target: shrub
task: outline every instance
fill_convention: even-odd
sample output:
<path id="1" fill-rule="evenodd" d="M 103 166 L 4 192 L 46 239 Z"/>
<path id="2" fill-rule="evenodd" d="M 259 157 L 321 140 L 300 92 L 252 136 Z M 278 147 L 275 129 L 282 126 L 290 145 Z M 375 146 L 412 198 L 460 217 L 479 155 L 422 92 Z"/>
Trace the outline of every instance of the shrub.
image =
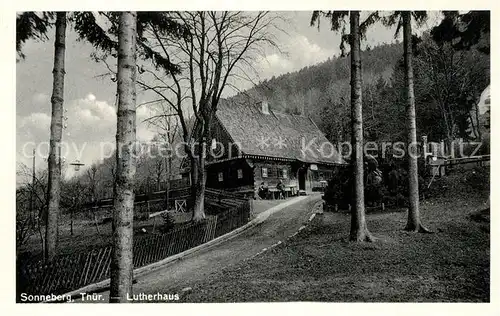
<path id="1" fill-rule="evenodd" d="M 488 167 L 474 167 L 473 169 L 465 174 L 465 183 L 474 189 L 481 191 L 490 191 L 490 171 Z"/>
<path id="2" fill-rule="evenodd" d="M 380 170 L 382 174 L 382 183 L 375 183 L 366 179 L 370 177 L 370 172 L 373 172 L 373 166 L 370 171 L 365 169 L 365 204 L 370 205 L 384 203 L 389 206 L 395 205 L 398 206 L 403 206 L 408 204 L 408 195 L 409 191 L 408 180 L 408 174 L 405 168 L 407 164 L 405 160 L 393 161 L 380 166 Z M 323 198 L 327 207 L 336 205 L 342 209 L 347 209 L 352 199 L 352 173 L 350 169 L 344 168 L 328 182 Z M 423 163 L 419 170 L 419 192 L 423 197 L 426 193 L 427 187 L 424 177 L 426 172 Z"/>
<path id="3" fill-rule="evenodd" d="M 159 227 L 160 232 L 162 233 L 166 233 L 170 231 L 175 226 L 175 222 L 171 213 L 167 212 L 166 212 L 162 214 L 161 215 L 163 219 L 163 225 Z"/>
<path id="4" fill-rule="evenodd" d="M 350 171 L 346 168 L 340 170 L 333 178 L 329 180 L 324 192 L 323 198 L 327 206 L 338 205 L 339 208 L 347 208 L 349 203 L 351 202 L 352 191 L 351 188 L 351 180 Z"/>

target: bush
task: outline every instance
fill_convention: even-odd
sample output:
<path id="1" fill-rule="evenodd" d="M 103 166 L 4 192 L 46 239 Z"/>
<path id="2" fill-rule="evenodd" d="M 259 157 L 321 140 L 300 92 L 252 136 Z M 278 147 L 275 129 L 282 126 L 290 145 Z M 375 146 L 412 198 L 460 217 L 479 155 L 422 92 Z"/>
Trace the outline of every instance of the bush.
<path id="1" fill-rule="evenodd" d="M 467 172 L 464 176 L 464 182 L 471 187 L 476 190 L 481 191 L 490 191 L 490 172 L 489 167 L 474 167 L 471 171 Z"/>
<path id="2" fill-rule="evenodd" d="M 172 214 L 168 212 L 166 212 L 162 214 L 161 215 L 163 219 L 163 225 L 159 227 L 159 231 L 162 233 L 166 233 L 170 231 L 175 225 L 175 223 Z"/>
<path id="3" fill-rule="evenodd" d="M 137 221 L 144 221 L 149 219 L 149 214 L 146 212 L 142 212 L 144 213 L 135 213 L 134 216 L 134 220 Z"/>
<path id="4" fill-rule="evenodd" d="M 408 204 L 409 185 L 408 184 L 408 174 L 405 168 L 407 166 L 406 161 L 393 161 L 393 162 L 385 164 L 380 167 L 382 175 L 382 183 L 374 183 L 366 180 L 374 170 L 372 166 L 371 171 L 365 170 L 365 203 L 368 205 L 376 205 L 382 202 L 389 206 L 395 205 L 398 206 L 404 206 Z M 336 205 L 341 209 L 347 209 L 352 199 L 352 173 L 350 169 L 344 168 L 328 182 L 323 198 L 328 209 Z M 422 196 L 426 194 L 427 185 L 424 176 L 426 173 L 423 163 L 419 168 L 419 192 Z"/>
<path id="5" fill-rule="evenodd" d="M 351 179 L 350 170 L 347 168 L 340 170 L 335 174 L 333 178 L 329 180 L 324 192 L 323 198 L 327 206 L 332 206 L 336 205 L 340 208 L 346 209 L 350 203 L 352 194 L 351 185 Z"/>

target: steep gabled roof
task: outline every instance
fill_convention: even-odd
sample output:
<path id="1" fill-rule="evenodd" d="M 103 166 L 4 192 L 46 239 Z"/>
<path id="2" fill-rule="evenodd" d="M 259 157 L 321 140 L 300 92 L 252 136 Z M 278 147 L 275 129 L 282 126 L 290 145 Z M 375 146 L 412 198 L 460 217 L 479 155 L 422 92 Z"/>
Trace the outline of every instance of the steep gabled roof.
<path id="1" fill-rule="evenodd" d="M 221 100 L 216 113 L 216 117 L 235 142 L 241 145 L 240 149 L 243 154 L 249 156 L 258 156 L 282 158 L 312 163 L 346 164 L 334 146 L 329 142 L 313 121 L 309 117 L 275 112 L 269 109 L 269 114 L 264 114 L 261 110 L 261 106 L 248 101 L 238 101 L 232 100 Z"/>

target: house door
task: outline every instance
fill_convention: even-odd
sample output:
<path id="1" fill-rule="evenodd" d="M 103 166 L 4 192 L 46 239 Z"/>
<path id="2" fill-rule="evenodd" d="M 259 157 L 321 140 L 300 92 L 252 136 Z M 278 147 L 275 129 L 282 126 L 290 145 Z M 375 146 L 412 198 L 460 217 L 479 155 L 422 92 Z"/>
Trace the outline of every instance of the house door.
<path id="1" fill-rule="evenodd" d="M 302 167 L 298 169 L 298 178 L 299 190 L 301 190 L 305 191 L 306 189 L 306 179 L 307 169 L 308 168 Z"/>

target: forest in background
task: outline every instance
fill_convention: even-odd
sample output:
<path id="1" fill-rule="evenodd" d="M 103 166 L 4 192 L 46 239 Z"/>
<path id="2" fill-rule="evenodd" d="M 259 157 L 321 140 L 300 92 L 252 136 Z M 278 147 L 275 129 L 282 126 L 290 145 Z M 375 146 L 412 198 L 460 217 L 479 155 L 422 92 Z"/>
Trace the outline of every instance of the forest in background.
<path id="1" fill-rule="evenodd" d="M 437 142 L 459 138 L 466 140 L 479 139 L 478 123 L 473 113 L 482 93 L 490 82 L 490 56 L 474 48 L 467 50 L 454 49 L 450 43 L 437 44 L 427 32 L 420 38 L 414 36 L 413 43 L 417 123 L 417 134 L 428 136 L 428 140 Z M 349 141 L 350 137 L 350 71 L 349 56 L 331 56 L 327 61 L 263 81 L 254 87 L 237 95 L 236 99 L 245 96 L 258 101 L 263 98 L 268 100 L 270 108 L 276 111 L 310 116 L 331 142 Z M 366 141 L 404 141 L 405 119 L 403 46 L 399 42 L 362 50 L 364 136 Z"/>

